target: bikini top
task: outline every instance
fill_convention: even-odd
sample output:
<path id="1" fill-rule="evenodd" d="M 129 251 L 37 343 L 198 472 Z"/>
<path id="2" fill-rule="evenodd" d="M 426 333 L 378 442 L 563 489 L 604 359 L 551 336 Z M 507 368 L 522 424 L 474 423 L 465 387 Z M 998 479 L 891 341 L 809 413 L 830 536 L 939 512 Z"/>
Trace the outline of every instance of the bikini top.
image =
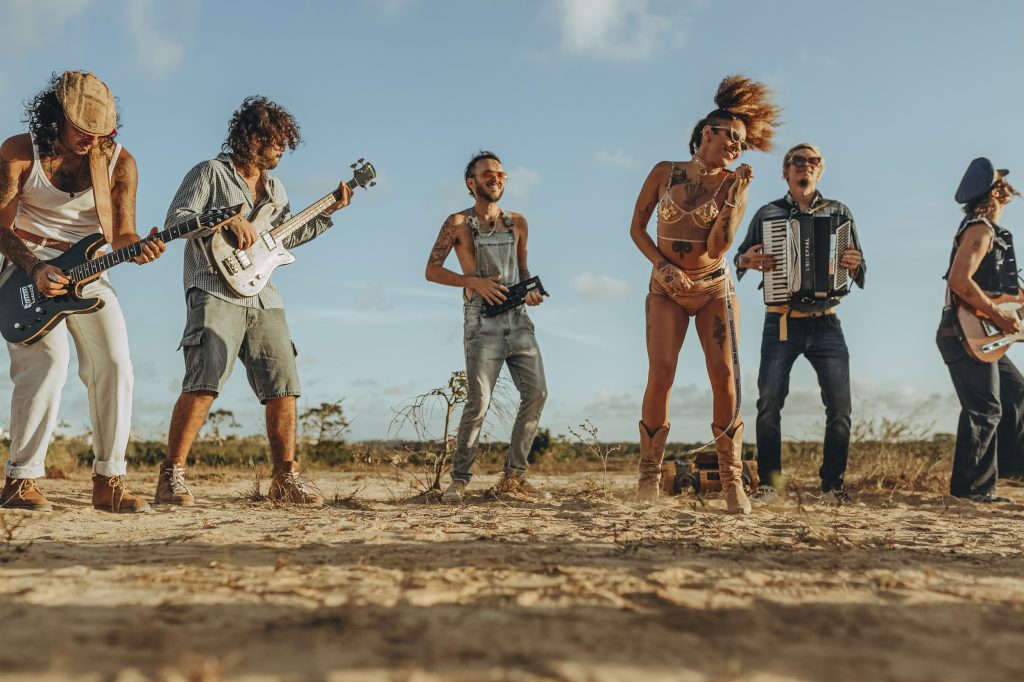
<path id="1" fill-rule="evenodd" d="M 713 223 L 720 211 L 715 201 L 720 191 L 729 177 L 727 173 L 708 200 L 691 210 L 684 210 L 675 202 L 670 193 L 672 179 L 675 173 L 676 165 L 673 161 L 664 191 L 660 198 L 657 209 L 658 218 L 657 233 L 659 238 L 674 241 L 682 241 L 706 244 Z M 683 223 L 683 218 L 688 216 L 692 219 Z"/>

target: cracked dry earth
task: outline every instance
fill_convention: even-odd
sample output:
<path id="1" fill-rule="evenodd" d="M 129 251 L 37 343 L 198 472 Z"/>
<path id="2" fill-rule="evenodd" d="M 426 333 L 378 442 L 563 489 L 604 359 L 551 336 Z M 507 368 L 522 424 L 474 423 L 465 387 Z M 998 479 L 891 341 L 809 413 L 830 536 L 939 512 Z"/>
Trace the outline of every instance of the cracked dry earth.
<path id="1" fill-rule="evenodd" d="M 1019 504 L 984 507 L 934 495 L 910 497 L 860 495 L 861 505 L 838 509 L 817 507 L 808 496 L 744 517 L 729 517 L 718 499 L 673 498 L 648 511 L 627 505 L 632 477 L 615 473 L 611 501 L 584 491 L 594 489 L 594 474 L 533 479 L 555 494 L 539 502 L 488 499 L 476 492 L 462 508 L 443 507 L 414 496 L 410 476 L 319 472 L 313 477 L 335 502 L 320 510 L 278 507 L 245 499 L 252 480 L 243 470 L 191 478 L 198 505 L 190 509 L 161 507 L 129 518 L 92 511 L 87 472 L 40 483 L 56 507 L 52 514 L 3 511 L 0 553 L 0 678 L 7 680 L 235 680 L 412 681 L 813 680 L 1019 680 L 1024 672 L 1024 487 L 1002 486 Z M 149 495 L 156 477 L 135 473 L 129 484 Z M 482 490 L 493 477 L 479 476 L 472 489 Z"/>

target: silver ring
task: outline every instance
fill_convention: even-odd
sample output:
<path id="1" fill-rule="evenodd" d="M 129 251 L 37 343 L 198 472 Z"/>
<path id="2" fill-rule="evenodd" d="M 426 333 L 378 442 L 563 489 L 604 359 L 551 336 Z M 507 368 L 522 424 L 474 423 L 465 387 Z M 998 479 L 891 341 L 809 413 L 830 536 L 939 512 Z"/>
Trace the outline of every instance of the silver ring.
<path id="1" fill-rule="evenodd" d="M 48 273 L 47 277 L 50 282 L 58 283 L 59 281 L 58 276 L 54 273 L 50 272 L 52 273 Z"/>

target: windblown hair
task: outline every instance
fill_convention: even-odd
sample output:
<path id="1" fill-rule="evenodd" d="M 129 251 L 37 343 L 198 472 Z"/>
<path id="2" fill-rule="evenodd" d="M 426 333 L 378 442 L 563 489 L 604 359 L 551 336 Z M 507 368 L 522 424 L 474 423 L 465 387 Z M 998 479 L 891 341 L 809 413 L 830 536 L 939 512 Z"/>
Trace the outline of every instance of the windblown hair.
<path id="1" fill-rule="evenodd" d="M 716 125 L 735 120 L 741 120 L 746 128 L 746 142 L 753 149 L 760 151 L 770 151 L 781 108 L 771 101 L 772 91 L 764 84 L 739 75 L 732 75 L 723 79 L 719 86 L 714 100 L 718 108 L 700 120 L 693 129 L 689 144 L 690 153 L 695 153 L 699 147 L 703 128 L 707 125 Z"/>
<path id="2" fill-rule="evenodd" d="M 280 142 L 293 152 L 302 142 L 300 129 L 294 117 L 281 106 L 262 96 L 250 96 L 245 99 L 239 109 L 234 112 L 229 123 L 227 136 L 221 149 L 232 156 L 238 165 L 250 166 L 262 148 Z"/>
<path id="3" fill-rule="evenodd" d="M 475 168 L 478 162 L 489 159 L 501 163 L 499 157 L 493 152 L 485 150 L 480 150 L 470 159 L 466 166 L 464 173 L 464 179 L 468 180 L 474 177 L 475 173 Z M 470 196 L 475 196 L 471 190 L 469 192 Z"/>
<path id="4" fill-rule="evenodd" d="M 63 108 L 57 97 L 56 91 L 62 75 L 53 72 L 47 86 L 30 100 L 25 102 L 25 115 L 22 122 L 27 124 L 41 157 L 53 157 L 57 155 L 56 144 L 60 136 L 65 117 Z M 121 124 L 121 114 L 118 110 L 115 131 L 111 135 L 101 138 L 101 144 L 106 151 L 114 146 L 114 139 Z"/>
<path id="5" fill-rule="evenodd" d="M 965 214 L 970 217 L 984 218 L 994 222 L 996 213 L 1000 205 L 1007 204 L 1012 196 L 1021 196 L 1019 192 L 1003 178 L 999 178 L 985 195 L 966 204 L 963 208 Z"/>

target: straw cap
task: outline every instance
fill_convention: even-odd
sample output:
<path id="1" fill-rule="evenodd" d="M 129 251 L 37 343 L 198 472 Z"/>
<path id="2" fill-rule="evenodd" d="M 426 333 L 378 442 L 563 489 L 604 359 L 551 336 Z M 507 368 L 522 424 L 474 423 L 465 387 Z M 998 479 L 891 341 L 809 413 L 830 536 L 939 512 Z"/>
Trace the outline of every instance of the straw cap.
<path id="1" fill-rule="evenodd" d="M 66 117 L 74 126 L 92 135 L 103 136 L 109 135 L 114 131 L 117 121 L 114 98 L 107 86 L 91 72 L 69 71 L 62 75 L 56 89 L 56 95 L 62 106 Z"/>

